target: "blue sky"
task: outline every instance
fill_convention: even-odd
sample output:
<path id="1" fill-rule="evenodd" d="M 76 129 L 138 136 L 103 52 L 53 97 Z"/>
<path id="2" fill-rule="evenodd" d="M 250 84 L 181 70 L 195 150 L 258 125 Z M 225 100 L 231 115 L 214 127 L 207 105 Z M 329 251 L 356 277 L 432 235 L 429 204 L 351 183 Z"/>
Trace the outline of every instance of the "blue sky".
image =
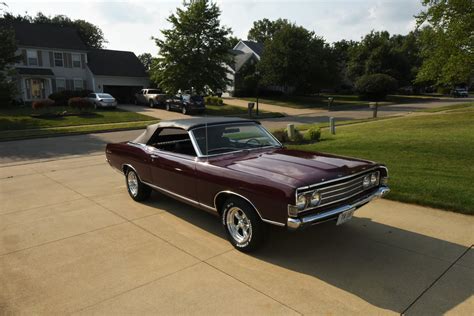
<path id="1" fill-rule="evenodd" d="M 406 34 L 415 27 L 414 15 L 420 12 L 423 8 L 419 0 L 336 0 L 332 1 L 306 0 L 216 0 L 222 12 L 221 20 L 223 24 L 231 28 L 236 37 L 245 38 L 254 21 L 264 18 L 274 19 L 285 18 L 314 31 L 317 35 L 322 36 L 329 42 L 345 39 L 359 40 L 363 35 L 373 30 L 387 30 L 393 34 Z M 48 15 L 63 14 L 75 19 L 84 19 L 99 26 L 103 31 L 108 42 L 107 49 L 129 50 L 139 54 L 144 52 L 157 53 L 156 44 L 151 40 L 151 36 L 161 37 L 160 29 L 170 27 L 166 19 L 177 7 L 182 5 L 182 0 L 128 1 L 103 1 L 85 0 L 81 1 L 3 0 L 7 2 L 9 12 L 23 14 L 27 11 L 31 16 L 40 11 Z"/>

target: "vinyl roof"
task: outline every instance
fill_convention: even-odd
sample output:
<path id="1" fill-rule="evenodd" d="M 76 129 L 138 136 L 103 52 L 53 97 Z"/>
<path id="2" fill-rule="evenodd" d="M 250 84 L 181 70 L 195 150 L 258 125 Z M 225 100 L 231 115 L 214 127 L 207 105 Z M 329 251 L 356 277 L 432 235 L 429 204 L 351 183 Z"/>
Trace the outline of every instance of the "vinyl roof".
<path id="1" fill-rule="evenodd" d="M 153 135 L 158 128 L 179 128 L 189 130 L 199 127 L 216 125 L 221 124 L 243 123 L 248 122 L 260 124 L 261 123 L 255 120 L 239 118 L 231 117 L 201 117 L 199 118 L 182 119 L 174 120 L 162 121 L 153 125 L 149 125 L 144 133 L 134 140 L 135 143 L 141 143 L 146 144 Z"/>

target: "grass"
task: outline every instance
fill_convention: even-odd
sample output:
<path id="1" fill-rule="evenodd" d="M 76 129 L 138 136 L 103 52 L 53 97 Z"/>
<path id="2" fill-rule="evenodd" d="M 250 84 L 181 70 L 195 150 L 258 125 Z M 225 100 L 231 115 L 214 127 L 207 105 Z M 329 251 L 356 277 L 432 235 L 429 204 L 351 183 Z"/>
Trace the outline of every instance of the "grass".
<path id="1" fill-rule="evenodd" d="M 392 192 L 388 195 L 389 199 L 433 207 L 468 214 L 474 214 L 474 164 L 472 163 L 474 155 L 474 110 L 464 112 L 451 112 L 378 121 L 368 124 L 358 124 L 338 129 L 337 135 L 330 135 L 328 130 L 323 130 L 322 142 L 305 145 L 290 145 L 291 148 L 332 153 L 368 159 L 385 163 L 389 167 L 390 178 L 389 182 Z"/>
<path id="2" fill-rule="evenodd" d="M 35 129 L 59 127 L 85 125 L 107 124 L 114 123 L 155 120 L 154 118 L 144 115 L 119 109 L 111 110 L 99 110 L 93 111 L 90 115 L 68 116 L 45 118 L 36 118 L 31 116 L 31 114 L 36 112 L 27 107 L 11 107 L 7 108 L 0 108 L 0 131 L 12 130 Z M 70 109 L 62 107 L 53 107 L 55 113 L 66 111 L 71 112 Z"/>
<path id="3" fill-rule="evenodd" d="M 76 116 L 44 117 L 31 117 L 32 113 L 39 114 L 30 108 L 24 107 L 11 107 L 9 108 L 0 108 L 0 141 L 61 135 L 97 132 L 104 131 L 134 129 L 142 128 L 157 121 L 155 118 L 140 114 L 117 109 L 115 110 L 98 110 L 88 114 L 80 114 Z M 65 111 L 71 113 L 71 109 L 60 107 L 54 107 L 54 113 L 59 113 Z"/>
<path id="4" fill-rule="evenodd" d="M 460 110 L 461 108 L 464 112 L 466 110 L 470 110 L 474 109 L 474 102 L 469 102 L 471 103 L 464 103 L 451 105 L 434 108 L 431 108 L 418 110 L 418 112 L 428 112 L 433 113 L 445 111 Z"/>
<path id="5" fill-rule="evenodd" d="M 66 127 L 57 127 L 36 129 L 16 130 L 12 130 L 0 131 L 0 141 L 7 141 L 14 140 L 35 138 L 57 136 L 93 133 L 95 132 L 116 131 L 137 129 L 141 129 L 151 124 L 158 122 L 158 120 L 153 121 L 141 121 L 135 122 L 113 123 L 109 123 L 94 125 L 82 125 Z"/>
<path id="6" fill-rule="evenodd" d="M 259 98 L 260 102 L 274 105 L 300 109 L 307 108 L 313 108 L 328 109 L 328 98 L 330 97 L 335 98 L 331 106 L 331 110 L 344 110 L 353 109 L 359 107 L 369 107 L 369 101 L 362 100 L 356 95 L 321 94 L 320 95 L 302 96 L 283 96 L 277 97 Z M 386 105 L 398 103 L 426 102 L 428 100 L 436 100 L 441 99 L 438 97 L 423 95 L 389 95 L 386 101 L 383 102 L 379 102 L 379 105 Z M 242 98 L 249 101 L 255 101 L 255 98 Z"/>
<path id="7" fill-rule="evenodd" d="M 225 104 L 223 105 L 206 105 L 206 114 L 214 116 L 234 116 L 238 117 L 249 118 L 247 109 L 239 106 L 234 106 Z M 255 110 L 253 113 L 252 118 L 272 118 L 285 116 L 280 113 L 274 112 L 263 111 L 259 110 L 259 116 L 255 116 Z"/>

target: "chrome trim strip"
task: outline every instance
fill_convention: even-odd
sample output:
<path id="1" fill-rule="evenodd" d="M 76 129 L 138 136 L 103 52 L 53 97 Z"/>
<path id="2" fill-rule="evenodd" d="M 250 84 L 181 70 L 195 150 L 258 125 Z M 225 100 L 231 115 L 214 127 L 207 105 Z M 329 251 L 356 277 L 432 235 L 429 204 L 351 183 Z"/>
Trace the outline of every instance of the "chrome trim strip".
<path id="1" fill-rule="evenodd" d="M 216 213 L 216 209 L 207 205 L 181 195 L 168 190 L 157 186 L 147 182 L 141 181 L 145 184 L 165 194 L 175 197 L 188 203 L 191 204 L 201 207 Z"/>
<path id="2" fill-rule="evenodd" d="M 380 187 L 377 191 L 366 197 L 351 204 L 347 204 L 326 212 L 318 214 L 306 216 L 301 218 L 288 218 L 287 225 L 289 229 L 297 229 L 304 225 L 309 225 L 314 224 L 329 217 L 354 209 L 354 210 L 363 205 L 377 198 L 381 198 L 390 192 L 390 189 L 387 187 Z"/>
<path id="3" fill-rule="evenodd" d="M 214 198 L 214 207 L 217 211 L 217 207 L 216 203 L 217 197 L 221 194 L 229 194 L 237 196 L 243 199 L 249 203 L 255 210 L 259 216 L 262 221 L 267 223 L 279 226 L 285 226 L 285 224 L 283 223 L 273 221 L 266 219 L 263 218 L 258 210 L 252 202 L 247 198 L 246 197 L 232 191 L 228 190 L 224 190 L 217 193 Z"/>
<path id="4" fill-rule="evenodd" d="M 382 168 L 382 166 L 378 166 L 376 167 L 364 170 L 354 174 L 349 175 L 344 177 L 338 178 L 323 182 L 306 186 L 304 187 L 300 187 L 295 191 L 302 190 L 311 189 L 315 187 L 320 187 L 318 186 L 324 185 L 338 181 L 339 181 L 360 175 L 367 172 L 373 171 L 379 168 Z"/>

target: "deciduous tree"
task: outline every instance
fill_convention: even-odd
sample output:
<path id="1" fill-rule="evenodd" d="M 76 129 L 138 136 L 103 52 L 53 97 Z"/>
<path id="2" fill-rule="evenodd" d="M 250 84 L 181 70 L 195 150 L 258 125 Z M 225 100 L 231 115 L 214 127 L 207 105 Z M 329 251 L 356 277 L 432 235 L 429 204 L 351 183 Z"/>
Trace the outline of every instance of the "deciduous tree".
<path id="1" fill-rule="evenodd" d="M 227 77 L 228 70 L 226 65 L 231 62 L 231 56 L 228 51 L 228 37 L 230 29 L 220 25 L 220 10 L 216 4 L 208 0 L 193 0 L 184 2 L 184 8 L 179 8 L 168 19 L 171 25 L 171 29 L 161 30 L 165 39 L 155 39 L 156 43 L 160 50 L 159 55 L 151 70 L 152 78 L 163 88 L 169 92 L 175 92 L 179 90 L 193 90 L 199 93 L 204 92 L 207 87 L 214 91 L 225 88 L 229 81 Z"/>

